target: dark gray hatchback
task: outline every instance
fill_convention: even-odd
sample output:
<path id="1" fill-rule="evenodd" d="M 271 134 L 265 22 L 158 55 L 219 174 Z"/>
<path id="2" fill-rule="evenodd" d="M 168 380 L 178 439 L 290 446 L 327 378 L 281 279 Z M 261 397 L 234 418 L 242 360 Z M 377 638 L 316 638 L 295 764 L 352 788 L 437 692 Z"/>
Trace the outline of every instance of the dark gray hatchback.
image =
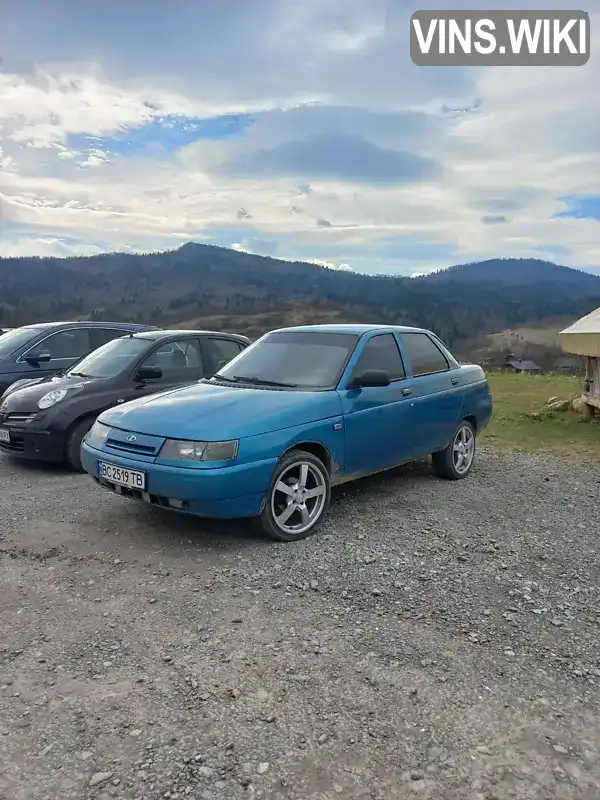
<path id="1" fill-rule="evenodd" d="M 0 396 L 4 393 L 9 386 L 20 380 L 45 377 L 60 373 L 71 367 L 75 362 L 107 342 L 132 332 L 158 329 L 154 326 L 129 323 L 79 321 L 81 322 L 59 322 L 34 324 L 9 330 L 0 337 Z"/>
<path id="2" fill-rule="evenodd" d="M 125 402 L 192 383 L 215 373 L 250 344 L 250 340 L 241 335 L 198 330 L 152 330 L 123 336 L 103 345 L 60 375 L 17 382 L 0 397 L 0 451 L 14 457 L 42 461 L 67 462 L 76 469 L 81 469 L 80 453 L 81 443 L 98 415 L 107 409 Z"/>

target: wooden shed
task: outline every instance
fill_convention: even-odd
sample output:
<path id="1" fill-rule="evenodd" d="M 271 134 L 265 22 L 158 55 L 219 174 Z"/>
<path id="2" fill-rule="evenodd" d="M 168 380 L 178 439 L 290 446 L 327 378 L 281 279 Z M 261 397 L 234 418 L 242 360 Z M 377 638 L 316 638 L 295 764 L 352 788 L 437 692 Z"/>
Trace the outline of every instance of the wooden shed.
<path id="1" fill-rule="evenodd" d="M 600 307 L 583 317 L 559 333 L 561 344 L 564 350 L 569 353 L 585 357 L 586 367 L 582 389 L 581 400 L 586 405 L 587 416 L 594 416 L 597 412 L 600 416 Z"/>

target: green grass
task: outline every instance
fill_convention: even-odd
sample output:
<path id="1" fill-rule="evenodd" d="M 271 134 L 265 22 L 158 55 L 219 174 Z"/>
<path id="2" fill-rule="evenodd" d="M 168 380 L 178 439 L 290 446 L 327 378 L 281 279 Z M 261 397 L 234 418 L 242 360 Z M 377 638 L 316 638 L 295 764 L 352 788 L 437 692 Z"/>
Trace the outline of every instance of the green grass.
<path id="1" fill-rule="evenodd" d="M 581 382 L 577 377 L 558 375 L 519 375 L 510 373 L 490 372 L 487 375 L 494 402 L 492 419 L 481 440 L 520 451 L 544 451 L 576 456 L 589 455 L 600 456 L 600 421 L 585 423 L 579 414 L 571 409 L 561 412 L 543 411 L 551 396 L 566 400 L 579 394 Z M 529 415 L 533 412 L 543 412 L 537 420 Z"/>

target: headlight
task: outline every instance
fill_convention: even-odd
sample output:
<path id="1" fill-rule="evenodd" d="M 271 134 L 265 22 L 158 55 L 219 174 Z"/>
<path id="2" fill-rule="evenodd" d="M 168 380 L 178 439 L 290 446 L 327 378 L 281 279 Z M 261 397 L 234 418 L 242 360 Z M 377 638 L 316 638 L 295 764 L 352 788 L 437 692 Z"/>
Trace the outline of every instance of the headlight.
<path id="1" fill-rule="evenodd" d="M 219 461 L 232 460 L 236 458 L 238 450 L 238 440 L 219 442 L 191 441 L 167 439 L 160 452 L 160 458 L 176 460 L 207 461 Z"/>
<path id="2" fill-rule="evenodd" d="M 86 441 L 93 446 L 100 446 L 106 441 L 110 428 L 110 427 L 101 423 L 96 421 L 86 436 Z"/>
<path id="3" fill-rule="evenodd" d="M 48 408 L 59 402 L 64 398 L 67 393 L 67 389 L 54 389 L 49 392 L 42 397 L 38 402 L 38 408 L 43 410 Z"/>

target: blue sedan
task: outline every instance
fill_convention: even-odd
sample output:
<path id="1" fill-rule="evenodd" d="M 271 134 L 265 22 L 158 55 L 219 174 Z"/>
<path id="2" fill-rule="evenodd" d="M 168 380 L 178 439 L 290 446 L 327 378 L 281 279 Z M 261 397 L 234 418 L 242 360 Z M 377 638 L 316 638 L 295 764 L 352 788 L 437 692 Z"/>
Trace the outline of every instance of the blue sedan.
<path id="1" fill-rule="evenodd" d="M 265 532 L 278 541 L 294 541 L 312 534 L 328 509 L 331 487 L 431 455 L 434 471 L 451 481 L 465 478 L 473 467 L 476 437 L 491 419 L 492 402 L 485 374 L 478 365 L 460 365 L 435 334 L 419 328 L 367 325 L 318 325 L 280 329 L 264 335 L 214 375 L 191 386 L 136 399 L 103 412 L 83 442 L 81 453 L 84 468 L 99 484 L 122 495 L 192 515 L 217 518 L 255 518 Z"/>

